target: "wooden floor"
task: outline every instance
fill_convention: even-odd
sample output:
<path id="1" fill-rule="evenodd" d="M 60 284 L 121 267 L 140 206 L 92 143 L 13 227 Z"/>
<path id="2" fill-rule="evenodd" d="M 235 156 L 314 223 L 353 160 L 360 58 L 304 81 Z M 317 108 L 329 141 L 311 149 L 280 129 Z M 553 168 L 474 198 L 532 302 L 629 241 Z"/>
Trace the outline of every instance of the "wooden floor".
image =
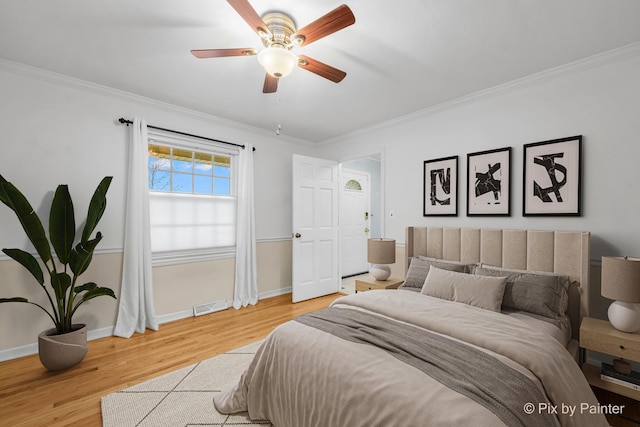
<path id="1" fill-rule="evenodd" d="M 257 305 L 238 310 L 231 309 L 199 317 L 189 318 L 161 325 L 158 332 L 148 331 L 128 339 L 112 337 L 90 341 L 88 354 L 81 364 L 67 371 L 52 373 L 43 368 L 36 355 L 0 363 L 0 426 L 102 426 L 100 398 L 108 394 L 242 346 L 266 337 L 276 326 L 302 314 L 327 307 L 339 294 L 332 295 L 292 305 L 290 293 L 282 296 L 261 300 Z"/>

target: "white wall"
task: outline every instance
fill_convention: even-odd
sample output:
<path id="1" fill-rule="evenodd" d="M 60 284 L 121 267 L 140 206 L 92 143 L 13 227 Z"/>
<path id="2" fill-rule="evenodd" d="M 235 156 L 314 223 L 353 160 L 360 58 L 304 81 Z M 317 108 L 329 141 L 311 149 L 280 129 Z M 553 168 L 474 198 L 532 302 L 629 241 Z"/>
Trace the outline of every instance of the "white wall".
<path id="1" fill-rule="evenodd" d="M 312 145 L 224 120 L 0 60 L 0 128 L 2 132 L 0 143 L 0 174 L 13 183 L 25 194 L 46 224 L 52 194 L 58 184 L 68 183 L 79 222 L 85 215 L 91 195 L 102 177 L 109 175 L 115 177 L 107 195 L 108 206 L 98 228 L 104 235 L 87 278 L 119 291 L 124 227 L 123 220 L 125 208 L 128 128 L 117 123 L 118 118 L 144 117 L 149 124 L 242 144 L 250 141 L 255 147 L 256 230 L 260 273 L 259 289 L 261 293 L 272 293 L 291 286 L 290 259 L 292 154 L 313 155 Z M 192 305 L 211 302 L 215 298 L 233 296 L 234 259 L 191 265 L 202 274 L 180 274 L 180 268 L 162 267 L 154 269 L 156 310 L 158 315 L 168 315 L 190 309 Z M 36 308 L 22 304 L 1 304 L 0 309 L 0 361 L 2 350 L 35 344 L 37 333 L 49 327 L 49 319 Z M 44 302 L 42 290 L 15 262 L 0 253 L 0 297 L 21 296 Z M 106 298 L 97 298 L 78 311 L 75 320 L 88 323 L 90 332 L 114 325 L 118 303 Z M 16 247 L 33 251 L 12 211 L 0 204 L 0 248 Z M 208 280 L 212 283 L 209 287 L 201 285 Z"/>
<path id="2" fill-rule="evenodd" d="M 375 151 L 384 152 L 383 175 L 386 236 L 403 243 L 405 226 L 413 225 L 456 226 L 471 227 L 584 230 L 592 232 L 591 258 L 596 266 L 602 255 L 627 255 L 640 256 L 640 227 L 637 222 L 640 210 L 640 59 L 637 55 L 604 64 L 597 60 L 571 67 L 471 97 L 443 108 L 419 113 L 333 140 L 322 147 L 320 155 L 340 161 Z M 583 215 L 579 217 L 522 217 L 523 144 L 565 137 L 583 134 Z M 466 217 L 466 154 L 473 152 L 512 146 L 512 217 Z M 459 201 L 457 217 L 423 217 L 423 160 L 459 155 Z M 607 301 L 600 298 L 594 309 L 600 314 Z M 594 276 L 592 293 L 599 295 L 599 280 Z M 394 218 L 389 218 L 389 210 L 394 210 Z"/>

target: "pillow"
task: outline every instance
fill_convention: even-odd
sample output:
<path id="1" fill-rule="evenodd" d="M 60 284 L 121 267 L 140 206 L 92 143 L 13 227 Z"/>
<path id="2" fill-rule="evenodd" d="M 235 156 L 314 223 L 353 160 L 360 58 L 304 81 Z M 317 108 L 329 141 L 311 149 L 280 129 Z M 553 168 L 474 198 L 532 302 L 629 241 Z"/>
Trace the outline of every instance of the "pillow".
<path id="1" fill-rule="evenodd" d="M 474 274 L 486 276 L 506 276 L 507 280 L 503 300 L 503 309 L 521 310 L 559 320 L 565 314 L 568 304 L 568 287 L 571 281 L 568 276 L 544 272 L 538 272 L 523 270 L 508 269 L 483 265 L 475 267 Z"/>
<path id="2" fill-rule="evenodd" d="M 422 289 L 430 267 L 433 266 L 446 270 L 462 272 L 470 272 L 469 265 L 453 261 L 439 260 L 433 258 L 419 257 L 412 257 L 410 263 L 404 283 L 398 288 L 415 288 L 418 290 Z"/>
<path id="3" fill-rule="evenodd" d="M 471 273 L 476 264 L 472 263 L 468 263 L 460 261 L 454 261 L 450 260 L 440 259 L 429 257 L 419 255 L 418 258 L 423 260 L 435 262 L 448 265 L 449 266 L 464 266 L 465 268 L 464 273 Z M 448 270 L 451 271 L 458 271 L 456 270 Z M 441 269 L 446 269 L 445 267 Z"/>
<path id="4" fill-rule="evenodd" d="M 504 292 L 506 283 L 506 277 L 498 277 L 480 276 L 444 270 L 435 267 L 431 267 L 424 284 L 421 293 L 430 296 L 463 303 L 496 312 L 500 312 Z"/>

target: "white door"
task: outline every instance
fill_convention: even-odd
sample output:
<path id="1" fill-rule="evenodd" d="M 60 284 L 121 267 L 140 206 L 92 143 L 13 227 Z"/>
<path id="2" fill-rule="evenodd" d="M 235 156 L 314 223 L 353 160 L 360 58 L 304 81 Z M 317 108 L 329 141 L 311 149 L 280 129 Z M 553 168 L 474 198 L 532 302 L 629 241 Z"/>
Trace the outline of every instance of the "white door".
<path id="1" fill-rule="evenodd" d="M 369 266 L 367 259 L 367 240 L 369 236 L 370 220 L 370 177 L 369 173 L 359 171 L 342 169 L 341 178 L 341 204 L 340 208 L 341 230 L 341 273 L 342 277 L 368 272 Z"/>
<path id="2" fill-rule="evenodd" d="M 338 166 L 336 162 L 293 154 L 293 228 L 292 251 L 292 301 L 297 302 L 338 292 L 340 284 L 338 258 L 339 227 L 338 220 Z"/>

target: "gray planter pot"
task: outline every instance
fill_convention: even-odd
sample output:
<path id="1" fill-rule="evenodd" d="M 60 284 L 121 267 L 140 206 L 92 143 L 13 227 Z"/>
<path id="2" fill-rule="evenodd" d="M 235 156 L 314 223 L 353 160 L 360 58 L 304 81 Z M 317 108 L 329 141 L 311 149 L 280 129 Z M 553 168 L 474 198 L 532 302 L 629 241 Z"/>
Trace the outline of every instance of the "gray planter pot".
<path id="1" fill-rule="evenodd" d="M 44 331 L 38 335 L 38 347 L 40 360 L 44 367 L 51 371 L 55 371 L 67 369 L 80 363 L 88 352 L 86 332 L 87 328 L 85 324 L 73 324 L 74 331 L 65 334 L 55 335 L 56 329 L 54 328 Z"/>

